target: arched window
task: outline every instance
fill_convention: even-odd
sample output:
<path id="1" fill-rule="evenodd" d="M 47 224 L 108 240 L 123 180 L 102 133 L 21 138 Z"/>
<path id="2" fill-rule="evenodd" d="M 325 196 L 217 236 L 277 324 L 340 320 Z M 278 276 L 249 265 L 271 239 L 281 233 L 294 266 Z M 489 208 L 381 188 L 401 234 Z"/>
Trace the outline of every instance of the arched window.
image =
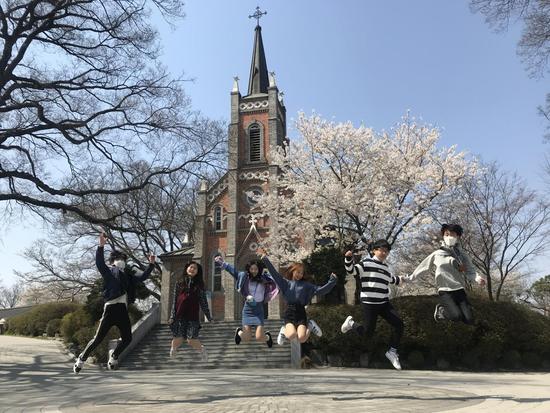
<path id="1" fill-rule="evenodd" d="M 223 216 L 223 210 L 221 206 L 216 206 L 214 210 L 214 231 L 218 231 L 222 230 Z"/>
<path id="2" fill-rule="evenodd" d="M 253 163 L 262 161 L 262 131 L 260 126 L 258 123 L 254 123 L 248 128 L 249 136 L 249 162 Z"/>
<path id="3" fill-rule="evenodd" d="M 222 267 L 215 261 L 215 257 L 219 255 L 219 256 L 223 255 L 218 251 L 214 255 L 212 259 L 212 264 L 211 268 L 213 269 L 212 274 L 212 291 L 221 291 L 222 287 Z"/>

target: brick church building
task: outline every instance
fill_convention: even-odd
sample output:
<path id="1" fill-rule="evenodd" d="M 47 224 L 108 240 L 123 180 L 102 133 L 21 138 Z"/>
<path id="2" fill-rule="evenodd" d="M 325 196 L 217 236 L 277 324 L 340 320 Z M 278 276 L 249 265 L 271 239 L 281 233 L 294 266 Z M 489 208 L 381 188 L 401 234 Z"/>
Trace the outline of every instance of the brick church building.
<path id="1" fill-rule="evenodd" d="M 214 264 L 215 255 L 222 255 L 226 261 L 241 269 L 250 260 L 255 258 L 259 239 L 266 238 L 270 220 L 256 207 L 255 196 L 269 190 L 269 182 L 274 180 L 279 169 L 270 163 L 270 154 L 286 141 L 286 110 L 274 78 L 274 74 L 268 72 L 262 38 L 261 28 L 258 22 L 255 28 L 254 42 L 247 91 L 244 97 L 239 89 L 238 78 L 235 78 L 230 96 L 231 108 L 228 141 L 228 170 L 220 180 L 210 187 L 203 183 L 198 194 L 198 210 L 195 223 L 194 243 L 185 245 L 182 249 L 160 256 L 165 268 L 162 275 L 161 322 L 165 322 L 169 317 L 172 294 L 176 276 L 182 273 L 186 262 L 193 259 L 201 263 L 206 286 L 211 295 L 211 307 L 214 319 L 221 320 L 241 319 L 242 297 L 235 291 L 233 278 Z M 267 305 L 268 318 L 280 319 L 280 298 L 274 300 Z"/>

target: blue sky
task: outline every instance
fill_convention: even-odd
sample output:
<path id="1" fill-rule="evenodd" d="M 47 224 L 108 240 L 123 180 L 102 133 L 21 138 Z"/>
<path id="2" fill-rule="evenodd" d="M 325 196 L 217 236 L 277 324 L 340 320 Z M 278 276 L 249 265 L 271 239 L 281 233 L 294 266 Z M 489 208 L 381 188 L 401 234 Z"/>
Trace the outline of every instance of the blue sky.
<path id="1" fill-rule="evenodd" d="M 233 76 L 239 75 L 241 91 L 247 88 L 255 21 L 247 18 L 258 5 L 269 13 L 260 20 L 269 71 L 276 71 L 277 84 L 284 93 L 288 120 L 294 119 L 299 111 L 310 113 L 314 111 L 328 119 L 364 124 L 379 129 L 389 129 L 408 109 L 415 116 L 442 129 L 442 146 L 456 144 L 461 149 L 489 160 L 498 160 L 507 169 L 523 176 L 531 187 L 542 189 L 541 166 L 550 147 L 543 143 L 545 124 L 536 109 L 550 89 L 549 79 L 530 79 L 515 51 L 521 28 L 518 24 L 507 33 L 494 33 L 484 22 L 482 16 L 469 13 L 468 1 L 434 0 L 389 0 L 381 1 L 359 0 L 334 1 L 326 0 L 275 1 L 223 0 L 187 0 L 185 8 L 186 16 L 173 31 L 161 20 L 157 20 L 164 52 L 162 59 L 176 77 L 183 73 L 192 80 L 185 86 L 195 108 L 215 119 L 228 120 Z M 4 264 L 0 274 L 5 285 L 13 282 L 12 269 L 29 269 L 18 254 L 36 238 L 43 235 L 39 226 L 28 222 L 22 231 L 18 222 L 0 232 L 0 259 Z M 289 138 L 295 138 L 296 134 L 289 121 Z"/>

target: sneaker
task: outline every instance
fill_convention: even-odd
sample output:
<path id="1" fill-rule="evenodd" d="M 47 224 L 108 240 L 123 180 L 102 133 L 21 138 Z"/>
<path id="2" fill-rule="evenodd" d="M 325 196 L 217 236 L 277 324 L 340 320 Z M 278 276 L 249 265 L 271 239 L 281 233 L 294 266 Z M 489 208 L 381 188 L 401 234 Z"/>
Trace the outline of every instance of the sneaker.
<path id="1" fill-rule="evenodd" d="M 235 344 L 238 345 L 239 345 L 242 339 L 241 338 L 239 334 L 240 331 L 242 331 L 242 329 L 241 327 L 237 327 L 235 331 L 235 337 L 234 335 Z"/>
<path id="2" fill-rule="evenodd" d="M 81 370 L 85 362 L 79 356 L 76 360 L 74 365 L 73 366 L 73 372 L 76 374 L 78 374 Z"/>
<path id="3" fill-rule="evenodd" d="M 346 333 L 351 330 L 354 322 L 352 316 L 348 316 L 342 324 L 341 327 L 341 331 L 342 333 Z"/>
<path id="4" fill-rule="evenodd" d="M 322 331 L 318 324 L 313 320 L 309 320 L 308 323 L 308 327 L 311 332 L 317 336 L 320 337 L 322 336 Z"/>
<path id="5" fill-rule="evenodd" d="M 109 359 L 107 363 L 107 368 L 110 370 L 114 370 L 116 369 L 118 364 L 118 360 L 114 358 L 114 349 L 110 349 L 112 350 L 109 350 Z"/>
<path id="6" fill-rule="evenodd" d="M 401 367 L 398 354 L 396 350 L 394 349 L 389 349 L 385 354 L 386 358 L 391 362 L 395 369 L 400 370 L 401 370 Z"/>
<path id="7" fill-rule="evenodd" d="M 281 346 L 284 345 L 285 340 L 286 338 L 284 334 L 285 332 L 285 326 L 283 325 L 280 329 L 280 330 L 277 337 L 277 344 Z"/>
<path id="8" fill-rule="evenodd" d="M 273 344 L 272 336 L 271 335 L 269 331 L 265 333 L 266 339 L 266 343 L 268 347 L 268 348 L 272 348 Z"/>
<path id="9" fill-rule="evenodd" d="M 444 319 L 443 315 L 441 314 L 443 309 L 443 308 L 441 304 L 437 304 L 435 308 L 434 315 L 434 320 L 437 322 L 443 321 Z"/>
<path id="10" fill-rule="evenodd" d="M 208 362 L 208 354 L 207 350 L 205 346 L 202 346 L 201 358 L 203 362 Z"/>

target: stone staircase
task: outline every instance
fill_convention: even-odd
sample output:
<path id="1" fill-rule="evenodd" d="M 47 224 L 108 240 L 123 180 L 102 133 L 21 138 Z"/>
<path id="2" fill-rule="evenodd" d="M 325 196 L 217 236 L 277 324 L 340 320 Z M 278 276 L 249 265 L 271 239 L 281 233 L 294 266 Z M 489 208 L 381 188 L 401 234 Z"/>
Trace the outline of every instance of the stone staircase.
<path id="1" fill-rule="evenodd" d="M 172 336 L 168 325 L 156 325 L 144 338 L 133 351 L 128 354 L 121 363 L 124 369 L 140 369 L 159 370 L 170 369 L 241 368 L 290 368 L 291 362 L 291 346 L 287 343 L 283 346 L 277 346 L 276 338 L 283 321 L 275 320 L 267 320 L 263 330 L 272 332 L 274 343 L 271 349 L 264 343 L 260 344 L 254 340 L 247 343 L 241 342 L 240 346 L 234 343 L 234 330 L 241 325 L 240 321 L 207 323 L 203 323 L 199 338 L 208 351 L 208 362 L 203 362 L 200 355 L 186 343 L 181 346 L 175 358 L 170 360 L 169 353 Z"/>

